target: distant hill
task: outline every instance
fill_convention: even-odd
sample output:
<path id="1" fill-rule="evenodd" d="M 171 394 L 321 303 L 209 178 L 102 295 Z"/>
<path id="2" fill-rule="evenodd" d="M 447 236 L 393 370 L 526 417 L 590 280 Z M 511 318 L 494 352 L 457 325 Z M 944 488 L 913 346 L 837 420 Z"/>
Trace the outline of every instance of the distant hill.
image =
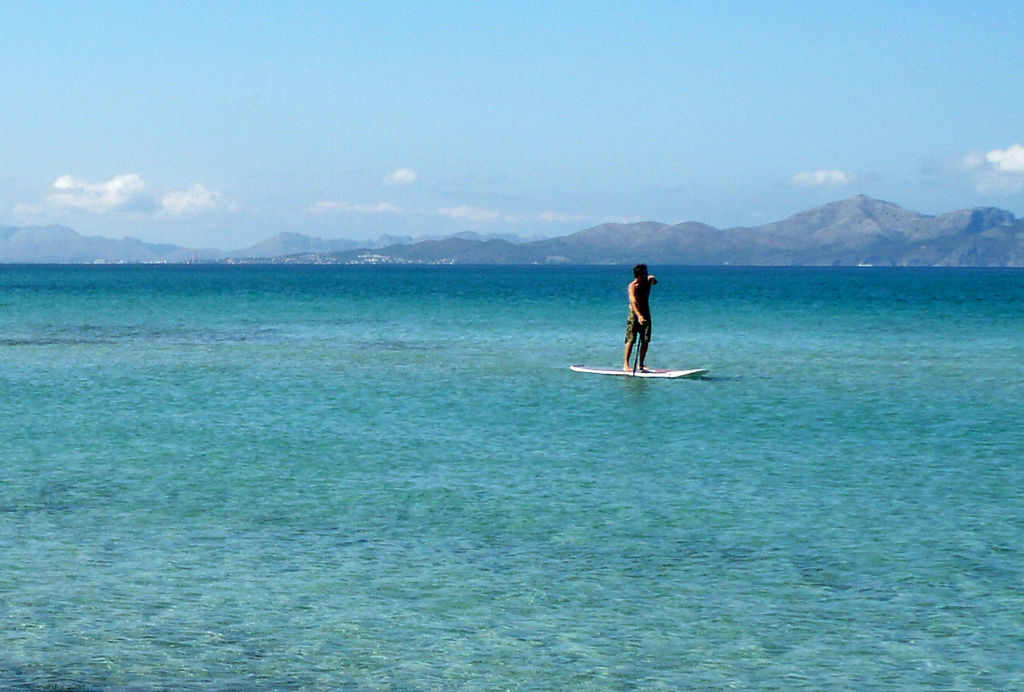
<path id="1" fill-rule="evenodd" d="M 350 250 L 363 250 L 436 241 L 441 240 L 437 238 L 382 236 L 372 243 L 363 241 L 344 239 L 325 239 L 288 232 L 284 232 L 244 249 L 223 254 L 238 258 L 274 258 L 295 255 L 322 255 Z M 511 235 L 487 236 L 466 230 L 450 237 L 478 242 L 483 242 L 498 238 L 514 243 L 520 239 Z"/>
<path id="2" fill-rule="evenodd" d="M 891 266 L 999 266 L 1024 267 L 1024 222 L 1005 210 L 987 208 L 959 211 L 937 216 L 923 215 L 862 195 L 796 214 L 784 220 L 756 227 L 740 227 L 722 230 L 695 221 L 672 225 L 655 222 L 602 225 L 562 237 L 512 245 L 502 241 L 472 242 L 428 242 L 333 254 L 333 262 L 426 262 L 464 264 L 630 264 L 640 261 L 656 264 L 720 265 Z"/>
<path id="3" fill-rule="evenodd" d="M 44 263 L 236 261 L 327 263 L 518 264 L 631 264 L 642 261 L 652 264 L 726 265 L 885 266 L 991 266 L 1024 267 L 1024 222 L 1005 210 L 978 207 L 930 217 L 903 209 L 896 205 L 861 195 L 802 212 L 763 226 L 719 229 L 695 221 L 672 225 L 651 221 L 629 224 L 605 224 L 557 238 L 515 242 L 510 238 L 463 233 L 445 238 L 420 239 L 384 237 L 372 244 L 342 239 L 328 240 L 286 232 L 239 251 L 202 250 L 148 243 L 132 238 L 116 239 L 82 236 L 64 226 L 0 228 L 0 263 Z"/>
<path id="4" fill-rule="evenodd" d="M 239 257 L 268 258 L 307 253 L 329 253 L 365 247 L 363 242 L 343 239 L 329 240 L 286 232 L 274 236 L 257 244 L 230 254 Z"/>
<path id="5" fill-rule="evenodd" d="M 313 262 L 326 255 L 356 249 L 364 250 L 385 246 L 430 243 L 424 238 L 382 236 L 374 243 L 345 239 L 325 239 L 287 232 L 281 233 L 244 249 L 232 251 L 206 248 L 201 250 L 168 244 L 153 244 L 132 238 L 114 239 L 97 236 L 84 236 L 65 226 L 53 225 L 26 227 L 0 227 L 0 263 L 45 263 L 68 264 L 117 263 L 176 263 L 221 261 L 242 258 L 253 261 L 272 261 L 278 258 L 302 256 Z M 452 237 L 471 243 L 483 243 L 494 237 L 465 232 Z M 515 236 L 501 236 L 514 241 Z"/>
<path id="6" fill-rule="evenodd" d="M 134 238 L 112 239 L 103 237 L 83 236 L 69 228 L 55 225 L 47 226 L 16 228 L 6 227 L 0 229 L 0 263 L 73 263 L 124 262 L 131 263 L 164 262 L 182 263 L 197 259 L 212 260 L 223 258 L 227 253 L 209 249 L 199 250 L 164 244 L 150 244 Z"/>
<path id="7" fill-rule="evenodd" d="M 794 215 L 785 220 L 748 230 L 761 246 L 759 251 L 750 251 L 750 259 L 761 258 L 756 264 L 839 265 L 869 264 L 891 266 L 1024 266 L 1024 224 L 1007 211 L 991 208 L 964 210 L 936 216 L 927 216 L 908 211 L 892 204 L 861 195 Z"/>

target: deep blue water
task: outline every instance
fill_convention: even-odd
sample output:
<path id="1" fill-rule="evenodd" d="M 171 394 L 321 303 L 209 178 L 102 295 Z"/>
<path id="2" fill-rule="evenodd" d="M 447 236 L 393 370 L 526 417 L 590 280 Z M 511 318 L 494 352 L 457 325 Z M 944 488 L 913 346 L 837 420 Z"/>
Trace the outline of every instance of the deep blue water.
<path id="1" fill-rule="evenodd" d="M 572 374 L 569 363 L 620 364 L 629 272 L 627 268 L 466 268 L 130 266 L 0 268 L 0 689 L 50 690 L 420 689 L 742 689 L 1003 690 L 1024 688 L 1024 294 L 1024 272 L 1008 270 L 660 268 L 654 265 L 652 367 L 709 368 L 707 380 L 656 381 Z"/>

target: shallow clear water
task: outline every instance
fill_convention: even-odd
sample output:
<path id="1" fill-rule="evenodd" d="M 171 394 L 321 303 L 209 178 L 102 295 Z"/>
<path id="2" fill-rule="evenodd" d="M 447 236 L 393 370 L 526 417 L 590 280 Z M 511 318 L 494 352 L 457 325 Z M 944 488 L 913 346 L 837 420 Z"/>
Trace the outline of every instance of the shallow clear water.
<path id="1" fill-rule="evenodd" d="M 826 689 L 1016 689 L 1024 684 L 1024 439 L 1018 418 L 1024 401 L 1024 272 L 959 270 L 652 268 L 661 280 L 652 295 L 655 330 L 649 365 L 710 368 L 708 380 L 656 381 L 576 375 L 567 365 L 621 363 L 627 268 L 25 267 L 0 268 L 0 688 L 29 689 Z"/>

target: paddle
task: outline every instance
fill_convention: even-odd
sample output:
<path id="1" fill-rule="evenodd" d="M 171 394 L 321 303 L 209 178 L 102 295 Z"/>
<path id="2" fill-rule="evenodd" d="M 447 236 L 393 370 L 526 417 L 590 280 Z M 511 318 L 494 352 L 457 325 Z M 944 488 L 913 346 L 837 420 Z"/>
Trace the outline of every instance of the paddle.
<path id="1" fill-rule="evenodd" d="M 644 342 L 644 338 L 642 332 L 637 335 L 638 338 L 635 345 L 636 347 L 636 351 L 634 359 L 633 370 L 632 375 L 636 376 L 637 369 L 641 350 Z"/>

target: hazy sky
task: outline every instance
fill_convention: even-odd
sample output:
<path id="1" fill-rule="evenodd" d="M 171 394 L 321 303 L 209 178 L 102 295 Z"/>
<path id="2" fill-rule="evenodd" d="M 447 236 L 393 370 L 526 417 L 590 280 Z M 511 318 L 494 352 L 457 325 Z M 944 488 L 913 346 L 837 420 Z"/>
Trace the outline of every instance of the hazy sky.
<path id="1" fill-rule="evenodd" d="M 722 228 L 771 222 L 813 206 L 863 193 L 927 214 L 991 205 L 1024 215 L 1024 4 L 1017 0 L 834 2 L 374 2 L 62 2 L 0 1 L 0 89 L 0 225 L 66 224 L 84 234 L 236 249 L 286 230 L 329 238 L 477 232 L 556 236 L 612 220 L 702 221 Z"/>

